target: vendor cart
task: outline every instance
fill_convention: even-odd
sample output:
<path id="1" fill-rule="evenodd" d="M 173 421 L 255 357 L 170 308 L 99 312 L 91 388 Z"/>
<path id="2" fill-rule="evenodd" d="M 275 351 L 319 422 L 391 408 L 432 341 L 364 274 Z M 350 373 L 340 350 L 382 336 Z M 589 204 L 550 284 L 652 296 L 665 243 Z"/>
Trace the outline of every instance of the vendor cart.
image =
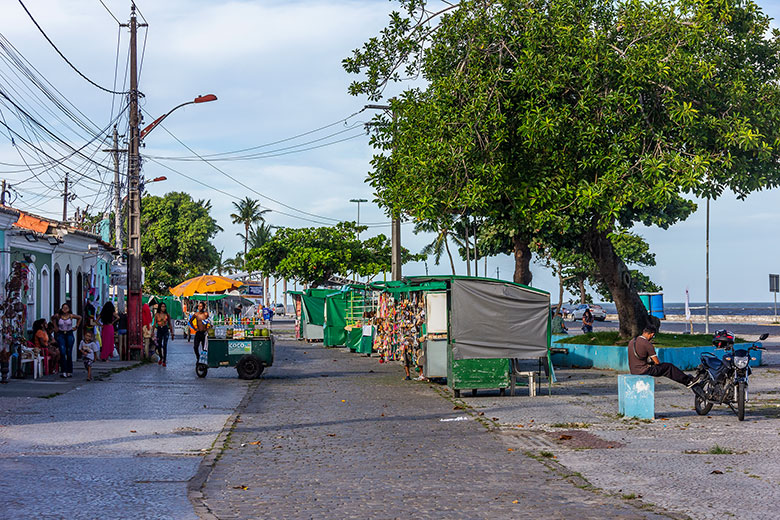
<path id="1" fill-rule="evenodd" d="M 199 360 L 196 366 L 196 374 L 201 378 L 206 377 L 209 368 L 228 367 L 235 367 L 240 379 L 254 379 L 259 377 L 265 368 L 273 365 L 274 355 L 274 337 L 270 335 L 257 337 L 247 337 L 243 339 L 209 339 L 206 349 L 201 351 Z"/>

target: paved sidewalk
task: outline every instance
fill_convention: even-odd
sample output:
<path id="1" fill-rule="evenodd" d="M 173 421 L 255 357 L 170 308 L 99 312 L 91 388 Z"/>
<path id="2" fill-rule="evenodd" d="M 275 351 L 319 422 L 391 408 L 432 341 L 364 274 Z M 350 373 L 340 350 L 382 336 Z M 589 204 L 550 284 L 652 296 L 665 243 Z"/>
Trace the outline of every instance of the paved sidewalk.
<path id="1" fill-rule="evenodd" d="M 196 472 L 202 456 L 211 446 L 251 384 L 237 379 L 235 369 L 210 370 L 207 379 L 198 379 L 194 372 L 194 357 L 191 344 L 179 340 L 170 344 L 168 368 L 150 364 L 112 375 L 103 381 L 87 382 L 74 376 L 75 389 L 47 400 L 34 397 L 2 397 L 4 388 L 12 387 L 15 381 L 0 388 L 0 500 L 3 519 L 160 519 L 183 520 L 197 518 L 187 497 L 186 484 Z"/>
<path id="2" fill-rule="evenodd" d="M 492 432 L 440 394 L 438 385 L 402 381 L 402 367 L 319 345 L 285 341 L 277 343 L 276 362 L 265 374 L 240 417 L 203 489 L 207 506 L 220 519 L 270 518 L 365 519 L 489 518 L 494 519 L 534 518 L 557 519 L 660 518 L 656 514 L 638 509 L 621 499 L 580 488 L 522 452 L 525 448 Z"/>
<path id="3" fill-rule="evenodd" d="M 493 418 L 506 434 L 540 446 L 572 471 L 580 473 L 595 486 L 620 496 L 639 497 L 644 501 L 696 519 L 742 518 L 775 520 L 778 516 L 777 504 L 780 499 L 780 445 L 777 441 L 780 430 L 780 352 L 769 350 L 763 354 L 768 365 L 756 369 L 750 379 L 750 396 L 745 421 L 741 423 L 728 407 L 716 405 L 708 416 L 698 416 L 693 408 L 692 391 L 664 378 L 657 379 L 655 397 L 656 421 L 641 421 L 618 417 L 617 373 L 605 370 L 556 370 L 559 379 L 550 398 L 544 386 L 540 397 L 528 397 L 526 388 L 521 388 L 515 397 L 500 397 L 497 392 L 484 392 L 461 400 L 477 413 Z"/>

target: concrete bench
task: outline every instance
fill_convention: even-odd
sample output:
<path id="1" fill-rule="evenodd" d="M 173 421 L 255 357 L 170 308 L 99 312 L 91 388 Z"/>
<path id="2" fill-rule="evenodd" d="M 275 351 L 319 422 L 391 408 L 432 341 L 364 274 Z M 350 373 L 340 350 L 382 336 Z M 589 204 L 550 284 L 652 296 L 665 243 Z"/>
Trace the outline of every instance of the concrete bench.
<path id="1" fill-rule="evenodd" d="M 633 417 L 641 419 L 654 419 L 654 386 L 655 380 L 653 376 L 640 375 L 622 374 L 618 376 L 618 388 L 619 412 L 626 417 Z"/>

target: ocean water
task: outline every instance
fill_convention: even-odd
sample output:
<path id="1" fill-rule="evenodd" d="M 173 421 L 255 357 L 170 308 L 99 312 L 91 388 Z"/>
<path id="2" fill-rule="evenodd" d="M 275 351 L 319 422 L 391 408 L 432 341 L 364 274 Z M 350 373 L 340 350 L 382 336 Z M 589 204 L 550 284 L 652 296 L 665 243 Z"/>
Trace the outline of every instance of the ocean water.
<path id="1" fill-rule="evenodd" d="M 710 302 L 710 315 L 774 315 L 775 311 L 774 302 Z M 664 302 L 664 312 L 669 315 L 685 315 L 685 302 Z M 705 315 L 704 302 L 690 302 L 691 315 Z M 601 305 L 609 313 L 616 313 L 615 305 L 611 303 L 602 303 Z M 780 302 L 777 309 L 780 311 Z"/>

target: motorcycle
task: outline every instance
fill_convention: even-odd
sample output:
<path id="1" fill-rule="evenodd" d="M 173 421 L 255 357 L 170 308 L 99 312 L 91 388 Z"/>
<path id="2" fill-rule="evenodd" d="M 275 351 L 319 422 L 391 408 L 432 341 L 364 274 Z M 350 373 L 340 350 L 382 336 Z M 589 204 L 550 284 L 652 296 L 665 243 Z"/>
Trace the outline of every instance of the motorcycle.
<path id="1" fill-rule="evenodd" d="M 747 348 L 739 348 L 734 351 L 734 334 L 726 330 L 718 330 L 713 339 L 714 348 L 726 350 L 722 359 L 710 352 L 706 352 L 701 355 L 701 363 L 697 369 L 697 385 L 700 391 L 696 392 L 694 405 L 696 412 L 700 415 L 707 415 L 715 404 L 727 404 L 737 415 L 739 421 L 743 421 L 745 414 L 745 404 L 748 399 L 748 378 L 752 371 L 749 365 L 751 359 L 750 352 L 756 350 L 766 350 L 762 346 L 755 344 Z M 769 336 L 765 333 L 759 337 L 759 341 L 763 341 Z"/>

